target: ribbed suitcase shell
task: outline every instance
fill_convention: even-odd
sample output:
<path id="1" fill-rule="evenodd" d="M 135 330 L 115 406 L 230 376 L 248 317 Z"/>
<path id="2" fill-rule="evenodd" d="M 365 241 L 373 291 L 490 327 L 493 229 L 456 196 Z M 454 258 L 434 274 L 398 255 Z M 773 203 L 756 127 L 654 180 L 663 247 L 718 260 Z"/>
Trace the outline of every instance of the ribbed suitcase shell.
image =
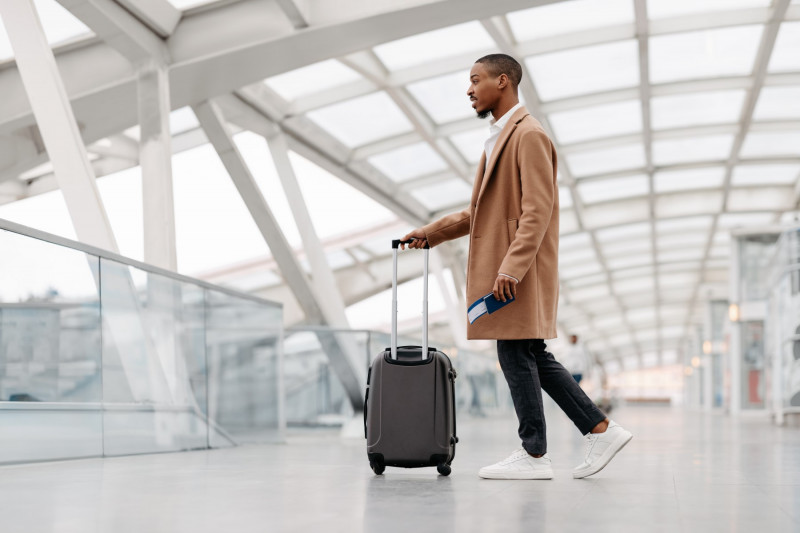
<path id="1" fill-rule="evenodd" d="M 434 348 L 429 348 L 429 357 L 422 361 L 420 346 L 398 347 L 398 358 L 394 361 L 388 348 L 377 356 L 370 367 L 365 404 L 365 429 L 368 457 L 371 464 L 402 467 L 449 466 L 455 455 L 456 435 L 454 382 L 457 375 L 448 356 Z"/>

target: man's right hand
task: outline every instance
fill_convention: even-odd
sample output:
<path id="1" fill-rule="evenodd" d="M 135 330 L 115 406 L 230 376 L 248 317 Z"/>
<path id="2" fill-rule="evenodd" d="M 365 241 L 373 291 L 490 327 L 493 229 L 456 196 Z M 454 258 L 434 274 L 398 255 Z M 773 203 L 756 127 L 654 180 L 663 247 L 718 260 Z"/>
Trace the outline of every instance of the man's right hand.
<path id="1" fill-rule="evenodd" d="M 415 239 L 407 245 L 410 248 L 423 249 L 427 244 L 427 237 L 424 231 L 420 228 L 414 230 L 405 236 L 400 240 L 405 241 Z M 400 247 L 401 249 L 405 249 L 405 244 L 401 244 Z"/>

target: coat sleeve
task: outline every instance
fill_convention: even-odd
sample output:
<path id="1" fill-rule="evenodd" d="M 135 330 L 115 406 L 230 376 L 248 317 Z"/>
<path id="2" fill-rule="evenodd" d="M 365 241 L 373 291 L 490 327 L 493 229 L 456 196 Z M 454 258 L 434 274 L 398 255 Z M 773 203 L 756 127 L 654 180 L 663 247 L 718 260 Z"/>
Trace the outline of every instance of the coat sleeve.
<path id="1" fill-rule="evenodd" d="M 469 234 L 470 228 L 471 206 L 462 211 L 448 215 L 422 228 L 426 235 L 430 247 L 433 247 L 443 242 L 461 237 Z"/>
<path id="2" fill-rule="evenodd" d="M 518 152 L 521 186 L 521 213 L 517 231 L 500 267 L 499 272 L 512 276 L 521 281 L 529 270 L 537 254 L 545 235 L 555 206 L 557 191 L 553 162 L 554 156 L 552 145 L 546 134 L 539 130 L 531 130 L 522 135 Z"/>

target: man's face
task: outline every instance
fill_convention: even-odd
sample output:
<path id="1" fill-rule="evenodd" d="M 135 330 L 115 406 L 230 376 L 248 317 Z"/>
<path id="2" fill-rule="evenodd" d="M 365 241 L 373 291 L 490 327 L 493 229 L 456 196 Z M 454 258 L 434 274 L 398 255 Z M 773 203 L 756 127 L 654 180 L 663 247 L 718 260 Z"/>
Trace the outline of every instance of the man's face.
<path id="1" fill-rule="evenodd" d="M 494 77 L 490 74 L 482 63 L 475 63 L 470 72 L 470 85 L 467 94 L 479 118 L 486 118 L 489 114 L 496 106 L 502 94 L 501 88 L 505 74 L 498 77 Z"/>
<path id="2" fill-rule="evenodd" d="M 576 335 L 575 337 L 574 335 L 570 337 L 570 340 L 572 344 L 576 344 L 578 339 Z"/>

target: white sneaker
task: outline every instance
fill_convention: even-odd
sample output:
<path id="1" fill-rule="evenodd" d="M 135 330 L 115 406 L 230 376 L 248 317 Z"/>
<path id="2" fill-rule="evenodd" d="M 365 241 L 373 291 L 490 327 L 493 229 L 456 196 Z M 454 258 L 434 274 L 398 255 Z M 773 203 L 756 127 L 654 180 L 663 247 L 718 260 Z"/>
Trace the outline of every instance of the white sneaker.
<path id="1" fill-rule="evenodd" d="M 527 480 L 548 479 L 553 479 L 553 472 L 550 459 L 547 453 L 540 458 L 536 458 L 530 455 L 525 449 L 520 448 L 512 453 L 508 458 L 495 464 L 480 469 L 479 476 L 485 479 Z"/>
<path id="2" fill-rule="evenodd" d="M 573 478 L 578 479 L 592 475 L 603 469 L 611 460 L 632 438 L 632 434 L 611 420 L 605 432 L 596 434 L 589 434 L 585 436 L 584 461 L 573 470 Z"/>

